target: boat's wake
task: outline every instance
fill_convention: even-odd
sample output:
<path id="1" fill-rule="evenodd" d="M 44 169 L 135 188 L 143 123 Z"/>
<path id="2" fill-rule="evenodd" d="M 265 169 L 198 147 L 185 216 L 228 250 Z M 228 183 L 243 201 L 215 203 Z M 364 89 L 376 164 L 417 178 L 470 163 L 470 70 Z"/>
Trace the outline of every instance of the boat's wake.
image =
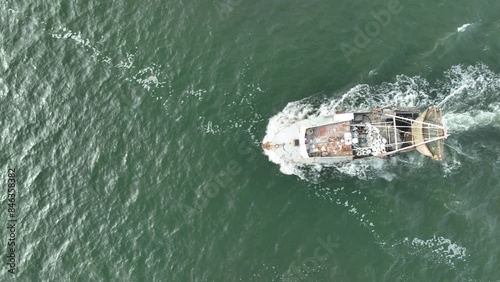
<path id="1" fill-rule="evenodd" d="M 338 186 L 346 180 L 351 183 L 349 179 L 344 178 L 370 179 L 376 181 L 391 180 L 407 176 L 408 170 L 412 173 L 429 165 L 440 167 L 441 171 L 427 171 L 427 173 L 439 173 L 447 177 L 459 172 L 463 161 L 469 159 L 473 161 L 480 160 L 475 151 L 460 143 L 460 135 L 484 127 L 497 127 L 500 123 L 500 98 L 496 97 L 500 89 L 500 75 L 494 73 L 482 64 L 472 66 L 456 66 L 445 72 L 442 79 L 431 83 L 421 77 L 398 76 L 393 83 L 386 83 L 374 86 L 358 85 L 344 93 L 340 93 L 333 98 L 320 100 L 316 97 L 290 103 L 279 113 L 270 119 L 266 134 L 276 133 L 303 118 L 330 115 L 338 111 L 370 110 L 375 107 L 392 106 L 404 108 L 416 108 L 422 110 L 433 104 L 443 108 L 445 122 L 451 137 L 446 141 L 445 158 L 439 163 L 416 153 L 408 153 L 385 159 L 372 158 L 361 161 L 343 164 L 335 164 L 331 169 L 323 165 L 301 166 L 278 159 L 271 160 L 279 165 L 282 172 L 286 174 L 292 174 L 308 181 L 305 186 L 317 197 L 335 204 L 341 207 L 373 235 L 375 242 L 384 250 L 399 260 L 401 253 L 417 256 L 423 255 L 434 263 L 444 264 L 453 268 L 460 263 L 466 261 L 471 252 L 466 244 L 454 236 L 447 236 L 440 231 L 435 234 L 404 232 L 404 237 L 390 236 L 378 230 L 387 230 L 387 221 L 382 215 L 391 213 L 393 208 L 386 210 L 380 208 L 380 201 L 372 202 L 377 194 L 391 193 L 383 190 L 370 190 L 371 182 L 360 181 L 348 189 Z M 460 209 L 460 198 L 443 199 L 444 207 L 451 211 Z"/>
<path id="2" fill-rule="evenodd" d="M 482 64 L 472 66 L 455 66 L 444 73 L 443 79 L 431 83 L 419 76 L 411 77 L 404 75 L 397 76 L 394 82 L 372 86 L 364 84 L 356 86 L 344 93 L 340 93 L 333 98 L 318 102 L 316 98 L 308 98 L 290 103 L 280 112 L 270 119 L 267 129 L 267 134 L 273 134 L 303 118 L 330 115 L 340 110 L 347 111 L 353 111 L 368 110 L 375 107 L 392 106 L 407 108 L 423 109 L 430 105 L 438 105 L 444 109 L 444 120 L 451 134 L 457 133 L 483 126 L 496 126 L 500 120 L 500 99 L 496 96 L 500 89 L 500 75 L 493 72 L 486 66 Z M 341 174 L 365 179 L 379 177 L 390 180 L 395 176 L 389 172 L 391 166 L 398 166 L 401 162 L 410 161 L 413 167 L 423 166 L 425 162 L 430 161 L 416 154 L 406 154 L 405 158 L 396 157 L 386 160 L 371 159 L 334 166 Z M 279 165 L 282 173 L 296 175 L 301 178 L 314 181 L 318 178 L 325 166 L 320 165 L 304 167 L 276 158 L 270 159 Z M 443 162 L 443 172 L 457 163 L 449 155 Z"/>

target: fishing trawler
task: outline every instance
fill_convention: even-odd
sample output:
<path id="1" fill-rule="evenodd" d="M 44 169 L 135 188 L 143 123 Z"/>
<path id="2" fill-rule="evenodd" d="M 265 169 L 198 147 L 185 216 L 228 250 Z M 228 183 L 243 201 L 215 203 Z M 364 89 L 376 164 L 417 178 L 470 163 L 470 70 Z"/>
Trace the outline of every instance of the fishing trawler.
<path id="1" fill-rule="evenodd" d="M 414 109 L 401 109 L 389 108 L 375 109 L 365 112 L 337 113 L 331 116 L 327 116 L 310 118 L 299 121 L 277 132 L 268 132 L 263 141 L 262 147 L 270 158 L 300 164 L 332 164 L 376 157 L 382 158 L 399 153 L 415 150 L 436 160 L 443 160 L 443 144 L 448 135 L 442 120 L 442 110 L 435 106 L 430 106 L 422 113 Z"/>

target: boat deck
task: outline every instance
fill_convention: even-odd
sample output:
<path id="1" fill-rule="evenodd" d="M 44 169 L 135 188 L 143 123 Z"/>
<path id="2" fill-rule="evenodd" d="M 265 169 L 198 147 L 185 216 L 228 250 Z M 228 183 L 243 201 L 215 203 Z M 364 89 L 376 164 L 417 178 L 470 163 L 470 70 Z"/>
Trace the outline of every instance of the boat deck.
<path id="1" fill-rule="evenodd" d="M 305 141 L 306 139 L 306 146 L 309 157 L 327 157 L 350 156 L 352 155 L 351 137 L 352 138 L 350 126 L 350 122 L 343 122 L 339 123 L 330 124 L 317 127 L 308 128 L 306 131 Z"/>

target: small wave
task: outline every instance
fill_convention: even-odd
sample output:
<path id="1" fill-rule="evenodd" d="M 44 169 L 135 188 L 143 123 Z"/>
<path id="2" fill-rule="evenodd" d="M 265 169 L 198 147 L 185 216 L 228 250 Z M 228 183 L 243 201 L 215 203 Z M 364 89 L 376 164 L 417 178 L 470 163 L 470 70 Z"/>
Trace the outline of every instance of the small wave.
<path id="1" fill-rule="evenodd" d="M 201 131 L 207 134 L 216 134 L 221 132 L 220 126 L 219 126 L 215 124 L 214 125 L 212 121 L 206 121 L 205 123 L 205 118 L 203 117 L 199 117 L 199 120 L 201 120 L 201 124 L 199 128 Z"/>
<path id="2" fill-rule="evenodd" d="M 193 90 L 195 89 L 187 91 L 188 94 L 193 96 L 197 97 L 200 102 L 206 94 L 207 92 L 207 90 L 201 89 Z"/>

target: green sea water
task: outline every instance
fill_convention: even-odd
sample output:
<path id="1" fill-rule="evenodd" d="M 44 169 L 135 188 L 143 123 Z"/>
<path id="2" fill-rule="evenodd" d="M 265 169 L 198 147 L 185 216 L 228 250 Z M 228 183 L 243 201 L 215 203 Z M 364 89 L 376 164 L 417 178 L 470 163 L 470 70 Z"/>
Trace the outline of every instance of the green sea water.
<path id="1" fill-rule="evenodd" d="M 259 0 L 169 1 L 97 1 L 1 0 L 0 5 L 0 130 L 2 189 L 0 246 L 2 255 L 1 281 L 419 281 L 500 281 L 500 2 L 492 0 L 336 1 Z M 327 167 L 300 167 L 280 161 L 271 162 L 259 146 L 267 131 L 277 130 L 307 116 L 390 105 L 423 109 L 431 103 L 442 106 L 450 133 L 443 162 L 437 162 L 413 152 L 386 159 Z M 15 169 L 15 275 L 10 272 L 8 168 Z"/>

